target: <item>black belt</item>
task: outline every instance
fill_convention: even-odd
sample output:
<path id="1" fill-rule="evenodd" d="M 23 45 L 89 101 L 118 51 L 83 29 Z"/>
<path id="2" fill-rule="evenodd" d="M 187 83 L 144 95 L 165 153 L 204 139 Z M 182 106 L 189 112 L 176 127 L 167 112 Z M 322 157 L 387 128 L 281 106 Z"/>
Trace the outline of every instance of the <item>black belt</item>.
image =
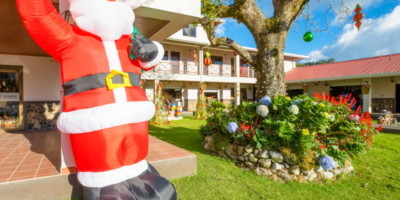
<path id="1" fill-rule="evenodd" d="M 64 90 L 64 94 L 65 96 L 74 94 L 94 89 L 104 87 L 108 87 L 109 90 L 112 90 L 116 88 L 123 87 L 140 86 L 140 82 L 141 78 L 138 74 L 131 72 L 123 72 L 112 70 L 112 72 L 100 73 L 90 75 L 78 78 L 65 83 L 62 86 Z"/>

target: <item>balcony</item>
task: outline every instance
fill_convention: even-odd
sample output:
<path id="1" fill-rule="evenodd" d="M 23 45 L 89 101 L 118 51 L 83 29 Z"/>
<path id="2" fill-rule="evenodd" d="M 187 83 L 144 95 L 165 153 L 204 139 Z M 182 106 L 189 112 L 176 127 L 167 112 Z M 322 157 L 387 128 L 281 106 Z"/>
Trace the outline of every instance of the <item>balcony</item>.
<path id="1" fill-rule="evenodd" d="M 254 68 L 250 66 L 241 66 L 240 69 L 240 77 L 243 77 L 254 78 Z"/>
<path id="2" fill-rule="evenodd" d="M 153 69 L 153 72 L 168 74 L 183 74 L 200 75 L 199 68 L 197 64 L 192 61 L 175 61 L 165 60 L 160 62 L 160 63 L 157 67 Z M 209 66 L 203 66 L 203 75 L 213 76 L 236 77 L 236 73 L 234 68 L 230 65 L 218 64 L 212 64 Z M 240 77 L 249 78 L 254 78 L 254 68 L 250 66 L 240 66 Z"/>
<path id="3" fill-rule="evenodd" d="M 198 75 L 200 74 L 198 68 L 198 66 L 192 61 L 171 61 L 167 60 L 169 61 L 161 61 L 158 66 L 154 69 L 154 72 L 157 72 L 171 74 L 189 74 Z"/>
<path id="4" fill-rule="evenodd" d="M 234 68 L 231 67 L 231 65 L 216 64 L 212 64 L 209 66 L 204 66 L 203 69 L 203 73 L 204 75 L 217 76 L 224 76 L 233 77 L 235 76 L 235 72 Z"/>

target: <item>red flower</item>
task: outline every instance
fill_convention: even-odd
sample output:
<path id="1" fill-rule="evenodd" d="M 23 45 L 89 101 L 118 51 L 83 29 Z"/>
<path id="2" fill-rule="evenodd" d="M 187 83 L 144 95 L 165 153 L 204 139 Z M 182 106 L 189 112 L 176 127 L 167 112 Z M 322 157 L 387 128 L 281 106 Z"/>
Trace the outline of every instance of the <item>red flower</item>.
<path id="1" fill-rule="evenodd" d="M 251 137 L 250 134 L 247 134 L 247 138 L 250 138 Z"/>
<path id="2" fill-rule="evenodd" d="M 326 147 L 326 145 L 322 145 L 317 149 L 320 150 L 327 148 Z"/>
<path id="3" fill-rule="evenodd" d="M 365 137 L 367 133 L 367 130 L 364 129 L 360 132 L 362 132 L 362 136 Z"/>
<path id="4" fill-rule="evenodd" d="M 249 129 L 253 127 L 250 125 L 241 124 L 239 125 L 242 130 L 245 131 L 249 130 Z"/>
<path id="5" fill-rule="evenodd" d="M 379 125 L 377 129 L 380 133 L 382 130 L 382 125 Z"/>

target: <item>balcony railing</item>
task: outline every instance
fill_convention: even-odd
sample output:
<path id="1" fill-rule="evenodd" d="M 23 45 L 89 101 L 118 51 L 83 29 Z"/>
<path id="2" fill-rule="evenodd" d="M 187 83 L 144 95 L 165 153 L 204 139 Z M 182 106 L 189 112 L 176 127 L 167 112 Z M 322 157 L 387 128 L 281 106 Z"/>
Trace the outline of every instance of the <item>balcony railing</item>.
<path id="1" fill-rule="evenodd" d="M 157 72 L 172 74 L 189 74 L 200 75 L 198 66 L 192 61 L 161 61 L 157 67 L 152 71 Z M 203 67 L 203 74 L 213 76 L 220 76 L 235 77 L 236 75 L 235 68 L 230 65 L 216 64 L 212 64 L 212 65 Z M 240 69 L 240 77 L 245 77 L 254 78 L 254 71 L 253 67 L 241 66 Z"/>
<path id="2" fill-rule="evenodd" d="M 240 77 L 245 77 L 254 78 L 254 71 L 253 67 L 247 66 L 241 66 L 240 69 Z"/>
<path id="3" fill-rule="evenodd" d="M 154 72 L 158 72 L 174 74 L 199 74 L 198 66 L 193 62 L 183 61 L 161 61 L 158 66 L 154 69 Z"/>

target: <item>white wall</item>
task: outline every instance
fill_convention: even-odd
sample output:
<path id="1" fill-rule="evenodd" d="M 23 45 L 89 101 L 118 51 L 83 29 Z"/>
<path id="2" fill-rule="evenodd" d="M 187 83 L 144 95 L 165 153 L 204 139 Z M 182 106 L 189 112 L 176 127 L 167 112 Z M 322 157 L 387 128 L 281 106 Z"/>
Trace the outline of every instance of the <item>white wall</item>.
<path id="1" fill-rule="evenodd" d="M 187 91 L 187 99 L 190 100 L 197 100 L 198 96 L 198 89 L 196 89 L 188 88 Z"/>
<path id="2" fill-rule="evenodd" d="M 230 88 L 226 89 L 222 89 L 222 95 L 221 99 L 226 99 L 224 100 L 229 99 L 230 99 L 233 94 L 231 94 L 231 92 Z"/>
<path id="3" fill-rule="evenodd" d="M 144 4 L 144 7 L 152 8 L 154 9 L 166 11 L 173 13 L 177 13 L 192 16 L 200 17 L 201 15 L 200 10 L 201 12 L 201 5 L 200 0 L 168 0 L 166 4 L 166 0 L 148 0 L 146 4 Z"/>
<path id="4" fill-rule="evenodd" d="M 198 25 L 196 28 L 196 37 L 184 36 L 183 33 L 183 29 L 180 30 L 169 37 L 168 38 L 168 39 L 177 40 L 187 41 L 199 43 L 204 44 L 209 44 L 209 41 L 206 33 L 201 25 Z"/>
<path id="5" fill-rule="evenodd" d="M 373 78 L 372 81 L 372 88 L 371 86 L 372 92 L 371 91 L 372 98 L 395 98 L 396 92 L 396 83 L 394 82 L 392 83 L 390 77 L 383 77 L 381 78 Z"/>
<path id="6" fill-rule="evenodd" d="M 296 68 L 296 63 L 293 61 L 289 60 L 284 60 L 284 69 L 285 73 L 295 68 Z M 286 57 L 284 58 L 286 59 Z"/>
<path id="7" fill-rule="evenodd" d="M 59 64 L 53 58 L 49 57 L 25 56 L 0 54 L 0 65 L 12 65 L 23 66 L 23 101 L 60 101 L 60 84 L 61 86 Z"/>

